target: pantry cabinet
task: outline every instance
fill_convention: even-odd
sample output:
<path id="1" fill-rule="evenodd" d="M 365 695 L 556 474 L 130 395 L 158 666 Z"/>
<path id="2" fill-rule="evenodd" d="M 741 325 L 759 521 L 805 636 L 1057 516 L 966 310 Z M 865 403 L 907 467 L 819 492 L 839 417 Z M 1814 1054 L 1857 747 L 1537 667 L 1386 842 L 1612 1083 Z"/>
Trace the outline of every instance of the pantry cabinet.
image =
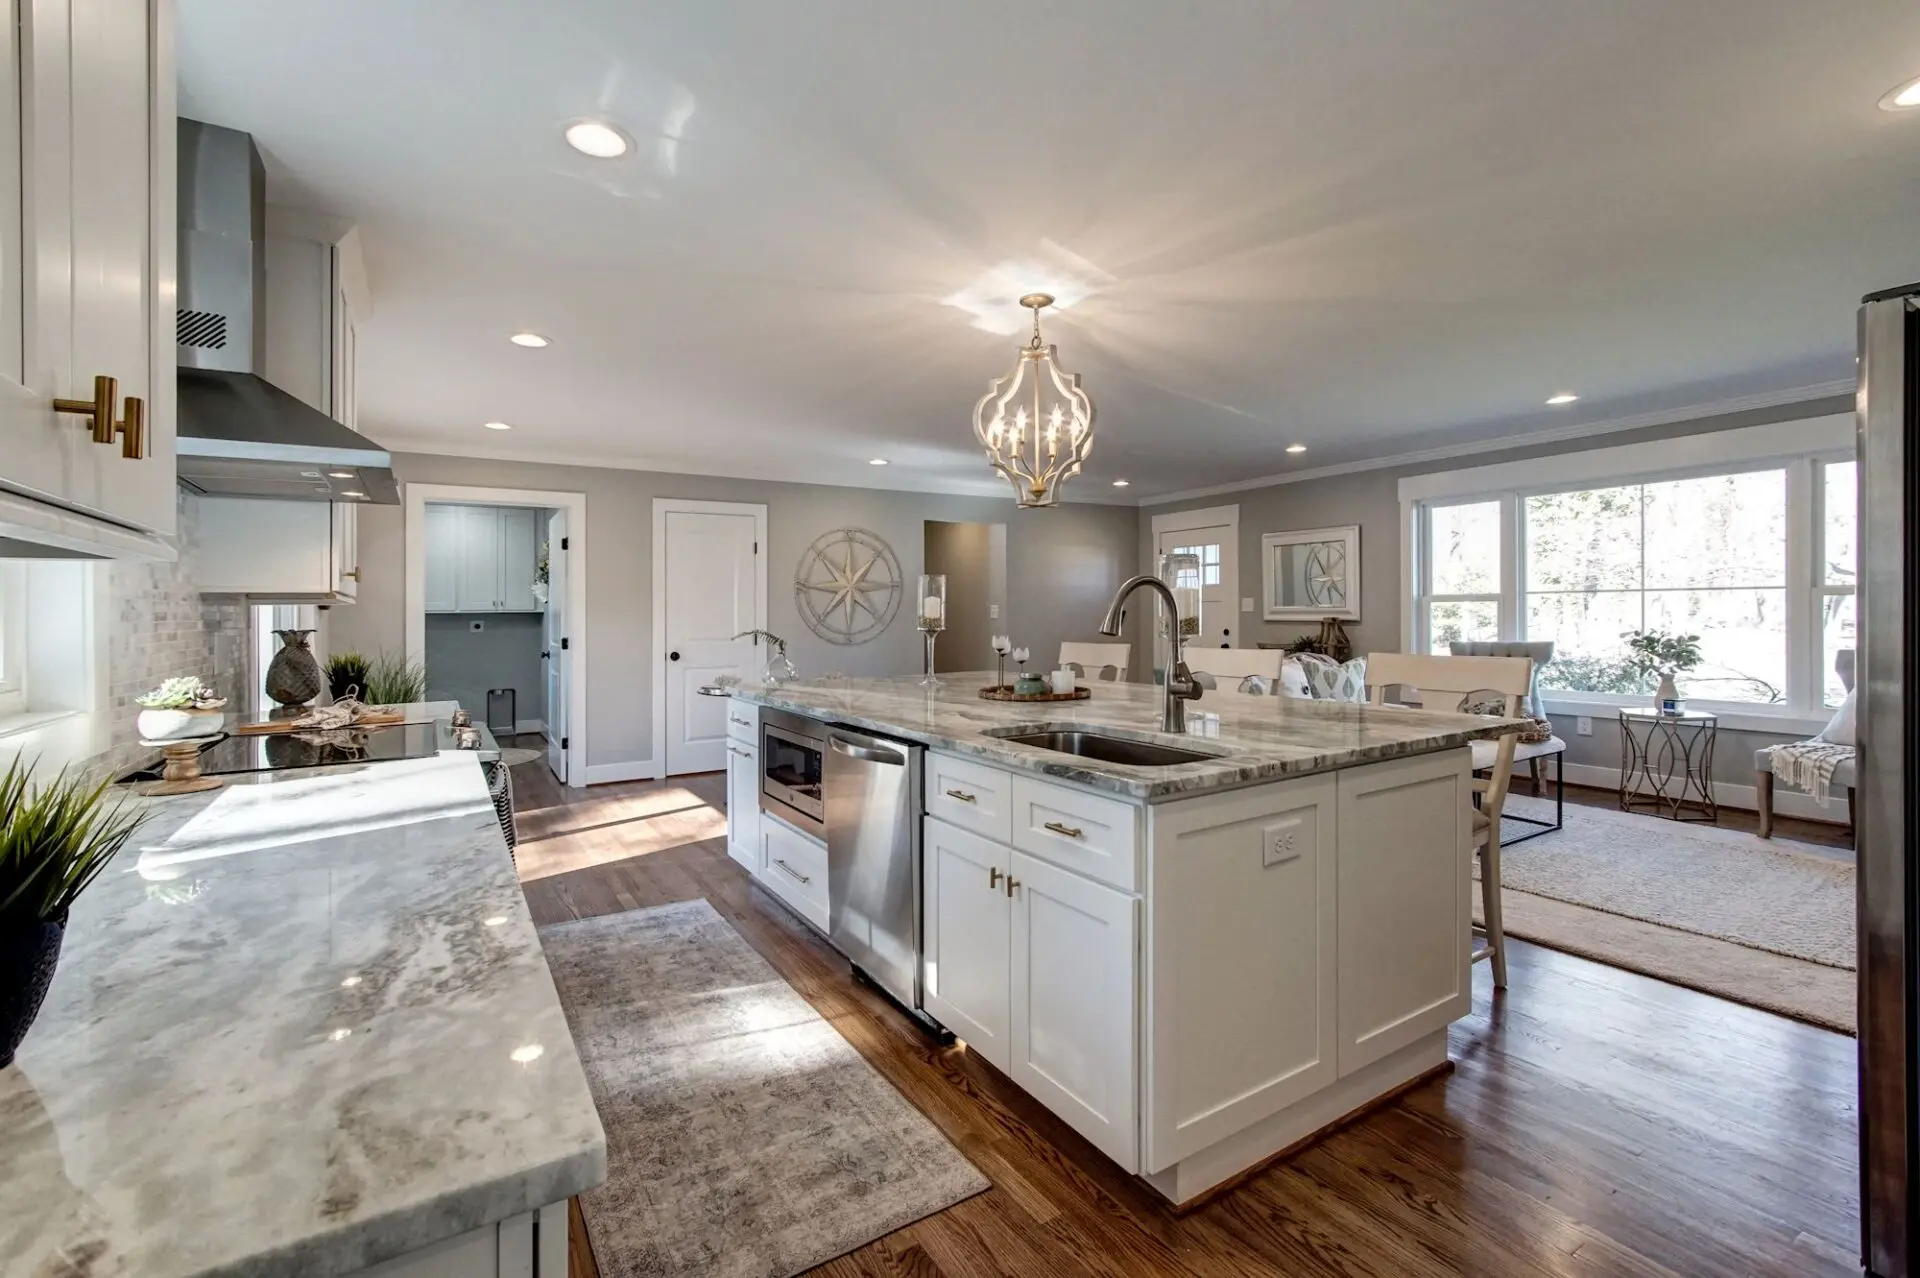
<path id="1" fill-rule="evenodd" d="M 175 522 L 173 293 L 176 227 L 172 7 L 168 0 L 2 0 L 0 38 L 9 75 L 0 97 L 0 487 L 7 531 L 33 537 L 29 502 L 103 521 L 101 553 L 173 553 L 158 541 L 143 547 L 124 531 L 169 535 Z M 113 395 L 96 420 L 76 412 L 56 411 L 55 401 L 94 401 L 96 376 L 118 379 Z"/>
<path id="2" fill-rule="evenodd" d="M 530 507 L 465 506 L 435 503 L 426 506 L 426 610 L 430 612 L 543 612 L 544 606 L 534 593 L 540 542 L 540 511 Z"/>

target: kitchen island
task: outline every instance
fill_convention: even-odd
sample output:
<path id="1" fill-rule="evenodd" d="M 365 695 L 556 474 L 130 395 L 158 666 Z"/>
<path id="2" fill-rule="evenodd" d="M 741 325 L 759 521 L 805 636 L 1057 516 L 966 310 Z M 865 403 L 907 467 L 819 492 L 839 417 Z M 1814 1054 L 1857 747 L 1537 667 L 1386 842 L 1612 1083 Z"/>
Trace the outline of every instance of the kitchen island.
<path id="1" fill-rule="evenodd" d="M 1188 709 L 1186 734 L 1160 733 L 1160 690 L 1143 685 L 1093 683 L 1090 700 L 1021 704 L 980 700 L 976 689 L 994 680 L 984 673 L 946 675 L 931 689 L 911 677 L 735 688 L 730 708 L 730 848 L 767 888 L 821 928 L 836 892 L 824 846 L 772 804 L 753 804 L 761 707 L 844 728 L 925 747 L 919 850 L 923 1008 L 1112 1159 L 1177 1203 L 1186 1203 L 1447 1064 L 1446 1028 L 1471 1005 L 1471 741 L 1519 728 L 1518 720 L 1214 692 Z M 1142 765 L 1065 752 L 1012 738 L 1074 741 L 1116 755 L 1164 746 L 1196 757 Z"/>
<path id="2" fill-rule="evenodd" d="M 50 995 L 0 1087 L 0 1275 L 74 1274 L 182 1278 L 192 1275 L 488 1275 L 565 1271 L 566 1199 L 605 1179 L 605 1138 L 476 758 L 458 754 L 234 779 L 224 790 L 149 802 L 152 818 L 75 907 Z"/>

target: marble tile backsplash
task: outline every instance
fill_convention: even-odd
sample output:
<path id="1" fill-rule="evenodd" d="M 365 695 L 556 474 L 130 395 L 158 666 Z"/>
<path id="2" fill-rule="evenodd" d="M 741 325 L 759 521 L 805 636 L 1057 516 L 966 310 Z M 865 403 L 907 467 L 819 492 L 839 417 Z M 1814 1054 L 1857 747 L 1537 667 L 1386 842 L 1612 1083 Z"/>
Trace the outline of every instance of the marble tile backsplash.
<path id="1" fill-rule="evenodd" d="M 117 562 L 107 565 L 109 598 L 107 614 L 109 687 L 106 711 L 110 725 L 110 749 L 83 764 L 89 773 L 119 773 L 153 756 L 156 751 L 139 745 L 135 731 L 136 697 L 168 677 L 193 673 L 206 679 L 228 702 L 228 712 L 244 711 L 249 665 L 249 609 L 232 596 L 202 596 L 199 592 L 198 500 L 182 488 L 178 495 L 177 559 L 170 563 Z"/>

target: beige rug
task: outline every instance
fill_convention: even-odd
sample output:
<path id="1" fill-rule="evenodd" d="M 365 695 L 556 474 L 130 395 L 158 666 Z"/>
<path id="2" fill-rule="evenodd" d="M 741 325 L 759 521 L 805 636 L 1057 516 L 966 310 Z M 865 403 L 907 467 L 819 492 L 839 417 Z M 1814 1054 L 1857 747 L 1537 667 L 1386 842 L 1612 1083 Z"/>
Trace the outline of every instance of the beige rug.
<path id="1" fill-rule="evenodd" d="M 579 1199 L 595 1257 L 603 1278 L 781 1278 L 809 1269 L 990 1187 L 986 1178 L 756 953 L 705 900 L 543 926 L 540 937 L 607 1135 L 609 1180 Z"/>
<path id="2" fill-rule="evenodd" d="M 1569 806 L 1566 830 L 1502 850 L 1504 924 L 1510 935 L 1850 1034 L 1855 1032 L 1854 874 L 1852 863 L 1737 831 L 1686 825 L 1607 809 Z"/>

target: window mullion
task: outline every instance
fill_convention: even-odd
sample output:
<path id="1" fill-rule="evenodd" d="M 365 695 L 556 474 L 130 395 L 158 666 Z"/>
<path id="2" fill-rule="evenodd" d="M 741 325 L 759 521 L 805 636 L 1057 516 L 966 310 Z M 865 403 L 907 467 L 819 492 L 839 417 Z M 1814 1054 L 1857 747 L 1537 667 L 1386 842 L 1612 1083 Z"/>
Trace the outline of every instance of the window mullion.
<path id="1" fill-rule="evenodd" d="M 1501 562 L 1497 630 L 1504 642 L 1524 639 L 1521 615 L 1523 605 L 1520 595 L 1523 579 L 1524 533 L 1521 516 L 1522 505 L 1518 495 L 1507 493 L 1500 496 Z"/>
<path id="2" fill-rule="evenodd" d="M 1821 541 L 1822 535 L 1819 487 L 1815 482 L 1818 465 L 1809 459 L 1788 467 L 1786 500 L 1787 550 L 1786 580 L 1795 586 L 1786 592 L 1787 704 L 1796 713 L 1812 715 L 1823 701 L 1822 644 L 1818 635 L 1816 596 L 1820 586 Z"/>

